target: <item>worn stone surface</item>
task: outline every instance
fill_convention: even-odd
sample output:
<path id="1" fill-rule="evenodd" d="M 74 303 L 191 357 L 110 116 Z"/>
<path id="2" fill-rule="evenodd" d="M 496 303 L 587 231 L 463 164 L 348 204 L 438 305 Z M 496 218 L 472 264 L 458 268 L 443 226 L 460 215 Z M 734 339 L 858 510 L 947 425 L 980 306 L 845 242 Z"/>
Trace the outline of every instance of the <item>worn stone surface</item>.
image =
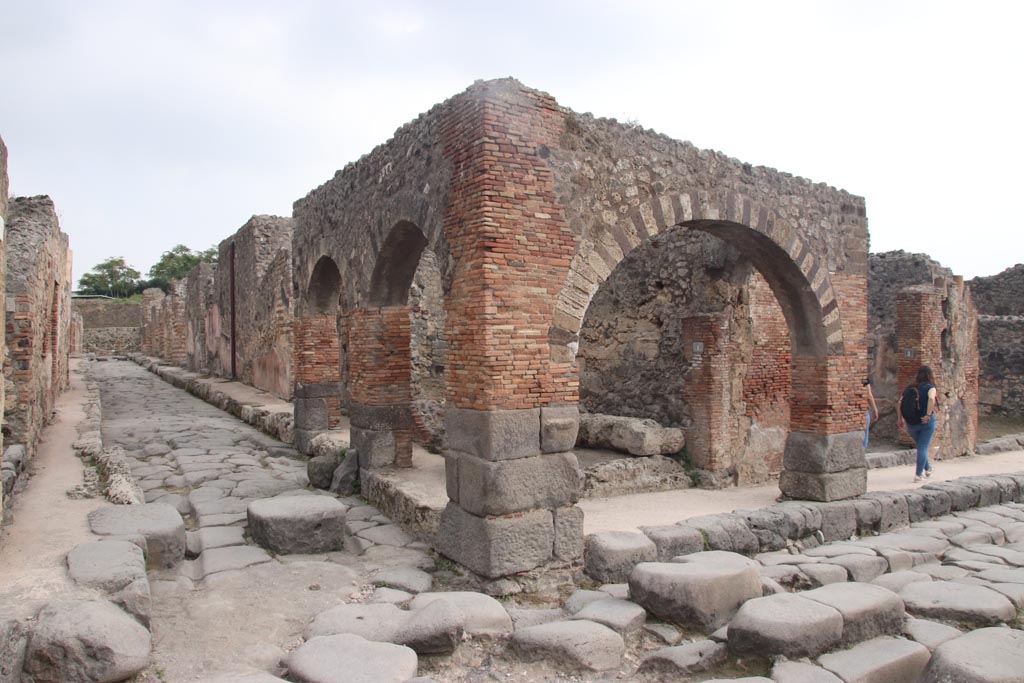
<path id="1" fill-rule="evenodd" d="M 792 658 L 814 656 L 827 651 L 840 643 L 843 631 L 843 617 L 836 609 L 800 596 L 786 593 L 750 600 L 743 604 L 729 624 L 728 637 L 729 650 L 737 655 L 744 656 L 757 655 L 761 656 L 782 655 Z"/>
<path id="2" fill-rule="evenodd" d="M 938 646 L 947 641 L 962 636 L 963 632 L 951 626 L 933 621 L 908 617 L 904 622 L 903 632 L 907 637 L 927 647 L 930 651 L 934 651 Z"/>
<path id="3" fill-rule="evenodd" d="M 593 622 L 580 620 L 547 623 L 520 629 L 514 633 L 511 643 L 514 650 L 529 661 L 541 657 L 570 668 L 583 668 L 598 671 L 613 669 L 620 665 L 626 647 L 621 636 L 613 630 Z"/>
<path id="4" fill-rule="evenodd" d="M 68 572 L 70 577 L 79 584 L 107 592 L 118 591 L 134 581 L 146 577 L 145 559 L 142 550 L 135 544 L 124 541 L 107 541 L 105 542 L 92 542 L 79 544 L 68 553 Z"/>
<path id="5" fill-rule="evenodd" d="M 580 424 L 578 440 L 580 445 L 591 448 L 605 448 L 619 451 L 636 456 L 675 454 L 681 450 L 686 443 L 682 429 L 664 427 L 654 420 L 595 413 L 583 413 L 580 417 Z"/>
<path id="6" fill-rule="evenodd" d="M 850 649 L 823 655 L 818 658 L 818 663 L 848 683 L 913 683 L 919 680 L 930 655 L 927 648 L 920 644 L 907 640 L 886 636 L 855 645 Z"/>
<path id="7" fill-rule="evenodd" d="M 546 510 L 538 510 L 513 517 L 484 519 L 473 515 L 450 503 L 442 514 L 440 536 L 440 552 L 454 558 L 477 573 L 489 577 L 496 578 L 535 567 L 551 558 L 554 541 L 552 512 Z"/>
<path id="8" fill-rule="evenodd" d="M 703 640 L 658 650 L 644 657 L 638 669 L 638 673 L 655 672 L 673 674 L 686 674 L 697 673 L 710 670 L 725 662 L 728 656 L 728 649 L 725 644 L 708 640 Z"/>
<path id="9" fill-rule="evenodd" d="M 980 625 L 993 624 L 1012 620 L 1016 613 L 1014 606 L 1006 597 L 988 588 L 949 581 L 910 583 L 899 592 L 909 613 L 918 617 Z"/>
<path id="10" fill-rule="evenodd" d="M 110 506 L 97 509 L 88 514 L 90 529 L 95 533 L 102 536 L 113 535 L 140 534 L 146 538 L 148 552 L 147 565 L 151 568 L 171 568 L 183 559 L 185 552 L 185 528 L 181 516 L 174 507 L 158 503 L 141 505 L 121 506 Z"/>
<path id="11" fill-rule="evenodd" d="M 655 544 L 657 551 L 657 561 L 666 562 L 677 556 L 704 550 L 704 536 L 695 528 L 685 525 L 667 525 L 655 527 L 641 527 L 641 531 Z"/>
<path id="12" fill-rule="evenodd" d="M 634 532 L 610 531 L 593 534 L 586 537 L 584 556 L 587 573 L 594 579 L 605 582 L 621 582 L 627 580 L 634 566 L 641 562 L 656 561 L 658 552 L 655 543 L 643 534 Z"/>
<path id="13" fill-rule="evenodd" d="M 1021 673 L 1024 669 L 1024 632 L 1005 628 L 986 628 L 974 631 L 940 644 L 935 650 L 922 679 L 923 683 L 1013 683 L 1021 679 Z"/>
<path id="14" fill-rule="evenodd" d="M 895 593 L 882 587 L 863 583 L 837 583 L 802 593 L 802 597 L 816 601 L 835 609 L 842 615 L 843 622 L 842 637 L 843 643 L 847 645 L 867 640 L 882 635 L 897 635 L 901 632 L 904 618 L 904 607 L 902 599 Z"/>
<path id="15" fill-rule="evenodd" d="M 343 548 L 345 532 L 345 507 L 335 499 L 322 496 L 283 496 L 270 499 L 256 500 L 250 503 L 247 510 L 250 531 L 255 542 L 267 549 L 279 554 L 327 552 Z"/>
<path id="16" fill-rule="evenodd" d="M 25 672 L 37 683 L 66 683 L 70 681 L 92 681 L 103 683 L 125 680 L 148 666 L 151 647 L 151 636 L 145 628 L 124 612 L 105 600 L 50 602 L 42 608 L 33 627 L 25 657 Z"/>
<path id="17" fill-rule="evenodd" d="M 513 631 L 512 619 L 499 601 L 481 593 L 463 591 L 434 593 L 424 592 L 416 596 L 410 604 L 410 610 L 417 610 L 434 601 L 443 600 L 450 602 L 462 615 L 462 623 L 466 633 L 472 636 L 505 636 Z"/>
<path id="18" fill-rule="evenodd" d="M 300 683 L 403 683 L 417 674 L 418 657 L 411 648 L 388 643 L 372 642 L 351 633 L 311 638 L 288 657 L 287 664 L 290 678 Z"/>
<path id="19" fill-rule="evenodd" d="M 646 620 L 646 613 L 644 609 L 635 603 L 622 599 L 608 598 L 608 599 L 591 602 L 573 616 L 572 619 L 582 619 L 592 621 L 608 627 L 625 636 L 638 632 Z"/>
<path id="20" fill-rule="evenodd" d="M 671 563 L 641 563 L 636 566 L 628 578 L 632 599 L 651 613 L 668 621 L 710 632 L 727 623 L 743 603 L 762 594 L 761 581 L 756 562 L 739 555 L 717 550 L 684 556 Z"/>
<path id="21" fill-rule="evenodd" d="M 807 662 L 787 661 L 781 661 L 773 666 L 771 680 L 777 683 L 844 683 L 841 679 L 823 668 Z"/>
<path id="22" fill-rule="evenodd" d="M 0 683 L 19 683 L 21 674 L 24 664 L 29 634 L 29 630 L 25 624 L 16 619 L 2 618 L 0 622 Z"/>

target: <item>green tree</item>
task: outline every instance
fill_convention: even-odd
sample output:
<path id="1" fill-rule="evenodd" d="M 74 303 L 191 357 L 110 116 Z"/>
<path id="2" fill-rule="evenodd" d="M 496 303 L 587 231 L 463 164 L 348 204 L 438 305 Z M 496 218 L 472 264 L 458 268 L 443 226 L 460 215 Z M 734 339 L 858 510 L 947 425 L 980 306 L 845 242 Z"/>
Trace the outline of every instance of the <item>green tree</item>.
<path id="1" fill-rule="evenodd" d="M 88 294 L 104 295 L 121 298 L 130 296 L 133 292 L 140 274 L 137 270 L 128 266 L 123 257 L 110 257 L 93 267 L 90 272 L 82 276 L 79 282 L 79 293 Z"/>
<path id="2" fill-rule="evenodd" d="M 189 271 L 202 261 L 207 259 L 203 257 L 210 251 L 202 252 L 194 252 L 187 246 L 180 244 L 168 251 L 164 252 L 156 264 L 149 270 L 148 277 L 154 280 L 180 280 L 186 277 Z"/>

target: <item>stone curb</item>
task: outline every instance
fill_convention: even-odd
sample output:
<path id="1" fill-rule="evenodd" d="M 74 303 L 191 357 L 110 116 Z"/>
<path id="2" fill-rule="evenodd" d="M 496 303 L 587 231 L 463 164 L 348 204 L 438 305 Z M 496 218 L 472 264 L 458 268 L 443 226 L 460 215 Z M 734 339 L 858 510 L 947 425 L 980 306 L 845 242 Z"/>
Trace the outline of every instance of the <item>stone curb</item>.
<path id="1" fill-rule="evenodd" d="M 293 410 L 283 408 L 272 410 L 260 405 L 242 402 L 216 387 L 216 380 L 209 380 L 198 374 L 190 372 L 176 366 L 166 364 L 158 359 L 135 353 L 126 356 L 132 361 L 158 376 L 165 381 L 225 411 L 267 434 L 289 445 L 294 445 Z"/>
<path id="2" fill-rule="evenodd" d="M 721 550 L 753 554 L 780 550 L 794 544 L 811 547 L 824 543 L 883 533 L 954 512 L 1003 503 L 1024 501 L 1024 472 L 965 477 L 948 481 L 931 483 L 916 489 L 901 491 L 868 493 L 856 498 L 833 502 L 787 501 L 760 509 L 694 518 L 678 522 L 676 526 L 701 535 L 705 546 L 696 550 Z M 587 549 L 586 572 L 599 579 L 606 566 L 616 566 L 621 574 L 629 571 L 622 563 L 635 564 L 616 550 L 621 543 L 603 543 L 602 539 L 611 532 L 601 532 L 586 536 Z M 666 542 L 664 535 L 657 532 L 665 527 L 652 527 L 641 532 L 613 532 L 618 535 L 631 534 L 642 540 L 645 536 L 657 545 Z M 751 541 L 738 548 L 737 538 Z M 606 554 L 599 550 L 608 547 Z"/>

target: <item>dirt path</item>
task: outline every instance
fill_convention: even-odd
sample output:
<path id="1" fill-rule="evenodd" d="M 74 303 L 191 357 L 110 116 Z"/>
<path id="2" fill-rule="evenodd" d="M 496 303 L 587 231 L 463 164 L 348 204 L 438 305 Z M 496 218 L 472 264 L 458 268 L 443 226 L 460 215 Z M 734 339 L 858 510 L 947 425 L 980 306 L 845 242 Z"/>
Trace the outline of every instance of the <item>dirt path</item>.
<path id="1" fill-rule="evenodd" d="M 90 511 L 108 503 L 100 499 L 73 500 L 66 497 L 66 491 L 82 483 L 83 466 L 72 450 L 72 445 L 77 438 L 76 425 L 85 417 L 81 407 L 84 396 L 84 388 L 78 361 L 72 361 L 71 388 L 57 400 L 57 419 L 44 430 L 35 456 L 30 465 L 30 480 L 14 502 L 13 523 L 4 527 L 0 536 L 0 603 L 8 616 L 21 618 L 33 615 L 45 601 L 58 597 L 80 593 L 66 578 L 65 555 L 77 544 L 94 538 L 88 528 L 86 518 Z"/>

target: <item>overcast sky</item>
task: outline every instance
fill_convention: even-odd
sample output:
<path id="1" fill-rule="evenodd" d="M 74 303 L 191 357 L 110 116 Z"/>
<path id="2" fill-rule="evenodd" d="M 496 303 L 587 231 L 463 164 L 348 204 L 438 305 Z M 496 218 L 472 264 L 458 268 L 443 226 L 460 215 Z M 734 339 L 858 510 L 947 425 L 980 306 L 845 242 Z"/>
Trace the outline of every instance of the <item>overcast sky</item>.
<path id="1" fill-rule="evenodd" d="M 1024 161 L 1022 89 L 1024 2 L 793 1 L 559 2 L 258 2 L 0 1 L 0 134 L 9 146 L 12 195 L 51 194 L 75 253 L 75 278 L 110 255 L 121 255 L 143 273 L 177 242 L 201 250 L 229 236 L 254 213 L 290 215 L 292 202 L 392 135 L 399 126 L 478 79 L 513 76 L 578 111 L 627 120 L 740 159 L 821 181 L 866 197 L 872 251 L 902 249 L 927 253 L 966 277 L 994 274 L 1022 260 L 1022 211 L 1017 207 Z"/>

